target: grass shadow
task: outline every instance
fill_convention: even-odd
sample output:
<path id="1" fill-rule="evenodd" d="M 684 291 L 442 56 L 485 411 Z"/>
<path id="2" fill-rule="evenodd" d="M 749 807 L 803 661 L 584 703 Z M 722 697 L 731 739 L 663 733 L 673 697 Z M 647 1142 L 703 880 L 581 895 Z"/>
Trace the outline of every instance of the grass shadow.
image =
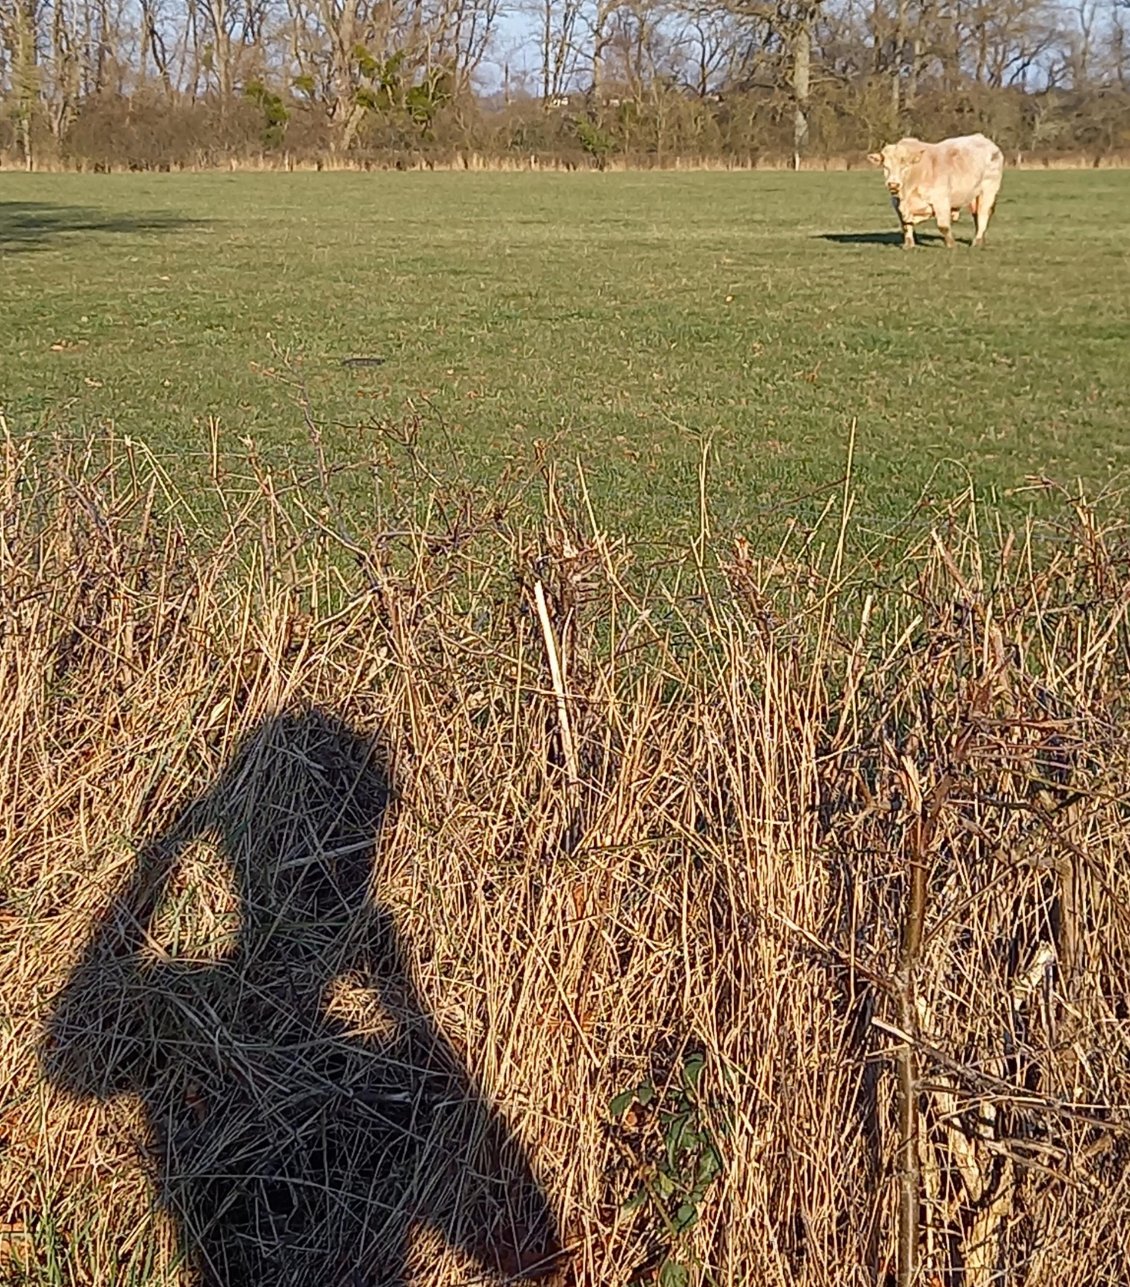
<path id="1" fill-rule="evenodd" d="M 254 729 L 210 788 L 180 808 L 171 826 L 145 844 L 53 1005 L 42 1053 L 49 1078 L 72 1096 L 103 1101 L 124 1093 L 140 1096 L 148 1123 L 148 1149 L 157 1197 L 177 1228 L 183 1259 L 199 1287 L 406 1286 L 413 1229 L 425 1225 L 491 1275 L 538 1277 L 554 1268 L 559 1248 L 555 1218 L 523 1151 L 433 1018 L 413 979 L 394 917 L 372 897 L 373 866 L 394 794 L 380 747 L 321 710 L 269 718 Z M 167 949 L 170 910 L 184 931 L 185 853 L 203 840 L 227 874 L 234 914 L 217 950 L 215 919 L 210 920 L 211 950 Z M 353 1001 L 330 1004 L 344 982 Z"/>
<path id="2" fill-rule="evenodd" d="M 136 214 L 115 214 L 86 207 L 22 201 L 0 202 L 0 253 L 16 253 L 48 249 L 80 235 L 127 234 L 174 232 L 211 222 L 160 211 L 140 212 Z"/>

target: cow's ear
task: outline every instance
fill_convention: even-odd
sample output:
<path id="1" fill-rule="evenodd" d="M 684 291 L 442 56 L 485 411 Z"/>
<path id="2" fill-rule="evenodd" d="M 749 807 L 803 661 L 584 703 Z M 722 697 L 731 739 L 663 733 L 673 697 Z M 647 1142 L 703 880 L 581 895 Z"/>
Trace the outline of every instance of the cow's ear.
<path id="1" fill-rule="evenodd" d="M 883 164 L 883 158 L 881 153 L 877 152 L 873 152 L 868 154 L 867 158 L 870 163 L 877 166 Z"/>

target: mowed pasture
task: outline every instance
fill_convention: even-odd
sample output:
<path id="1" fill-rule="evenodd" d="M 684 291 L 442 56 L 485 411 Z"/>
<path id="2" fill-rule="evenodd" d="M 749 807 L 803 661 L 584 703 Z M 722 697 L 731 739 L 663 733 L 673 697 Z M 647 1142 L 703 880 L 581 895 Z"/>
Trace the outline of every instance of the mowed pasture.
<path id="1" fill-rule="evenodd" d="M 851 173 L 387 174 L 4 175 L 0 212 L 0 400 L 11 427 L 78 432 L 108 426 L 148 445 L 187 489 L 211 467 L 212 452 L 243 458 L 247 436 L 268 460 L 300 463 L 314 452 L 299 398 L 305 395 L 331 461 L 357 460 L 376 425 L 418 412 L 427 458 L 449 476 L 492 480 L 506 463 L 529 464 L 536 439 L 565 461 L 581 460 L 604 520 L 638 535 L 676 534 L 696 525 L 700 439 L 715 443 L 711 498 L 718 522 L 748 531 L 841 476 L 854 422 L 856 513 L 884 528 L 926 495 L 952 495 L 970 480 L 990 504 L 1029 505 L 1031 493 L 1014 494 L 1034 473 L 1099 490 L 1130 463 L 1130 263 L 1125 235 L 1130 173 L 1008 171 L 986 253 L 946 252 L 928 224 L 917 252 L 905 254 L 877 171 Z M 364 507 L 368 474 L 343 482 Z M 954 230 L 966 244 L 974 231 L 967 211 Z M 347 357 L 381 358 L 380 366 L 342 367 Z"/>

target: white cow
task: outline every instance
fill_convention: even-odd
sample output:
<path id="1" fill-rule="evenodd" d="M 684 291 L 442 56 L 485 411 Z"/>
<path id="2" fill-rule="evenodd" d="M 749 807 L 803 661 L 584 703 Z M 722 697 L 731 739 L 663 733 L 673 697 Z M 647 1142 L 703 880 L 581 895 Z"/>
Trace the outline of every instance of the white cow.
<path id="1" fill-rule="evenodd" d="M 886 185 L 903 228 L 905 248 L 914 247 L 913 225 L 933 217 L 949 248 L 955 245 L 950 226 L 961 207 L 968 205 L 975 219 L 974 246 L 984 246 L 987 226 L 1001 187 L 1004 159 L 1000 148 L 982 133 L 952 138 L 933 144 L 911 137 L 884 146 L 880 152 L 870 154 L 868 160 L 883 167 Z"/>

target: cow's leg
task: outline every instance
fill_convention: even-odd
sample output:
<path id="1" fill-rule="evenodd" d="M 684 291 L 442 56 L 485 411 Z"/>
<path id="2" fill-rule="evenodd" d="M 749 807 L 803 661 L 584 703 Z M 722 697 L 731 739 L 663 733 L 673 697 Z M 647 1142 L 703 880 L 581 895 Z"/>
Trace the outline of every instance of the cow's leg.
<path id="1" fill-rule="evenodd" d="M 995 193 L 991 194 L 982 193 L 977 199 L 975 212 L 976 230 L 973 245 L 983 247 L 986 243 L 986 236 L 987 228 L 995 203 Z"/>
<path id="2" fill-rule="evenodd" d="M 891 205 L 894 212 L 899 221 L 899 225 L 903 233 L 903 247 L 908 249 L 908 245 L 913 247 L 913 236 L 912 231 L 907 223 L 903 218 L 899 199 L 897 195 L 891 194 Z"/>
<path id="3" fill-rule="evenodd" d="M 977 245 L 976 234 L 980 198 L 976 195 L 968 204 L 968 208 L 970 212 L 974 226 L 974 238 L 972 242 L 973 247 Z"/>
<path id="4" fill-rule="evenodd" d="M 903 235 L 903 250 L 914 248 L 915 243 L 912 218 L 904 216 L 902 203 L 897 196 L 892 196 L 892 206 L 899 220 Z"/>
<path id="5" fill-rule="evenodd" d="M 935 219 L 939 230 L 942 234 L 947 248 L 953 249 L 956 245 L 950 225 L 950 205 L 948 199 L 943 203 L 934 207 Z"/>

